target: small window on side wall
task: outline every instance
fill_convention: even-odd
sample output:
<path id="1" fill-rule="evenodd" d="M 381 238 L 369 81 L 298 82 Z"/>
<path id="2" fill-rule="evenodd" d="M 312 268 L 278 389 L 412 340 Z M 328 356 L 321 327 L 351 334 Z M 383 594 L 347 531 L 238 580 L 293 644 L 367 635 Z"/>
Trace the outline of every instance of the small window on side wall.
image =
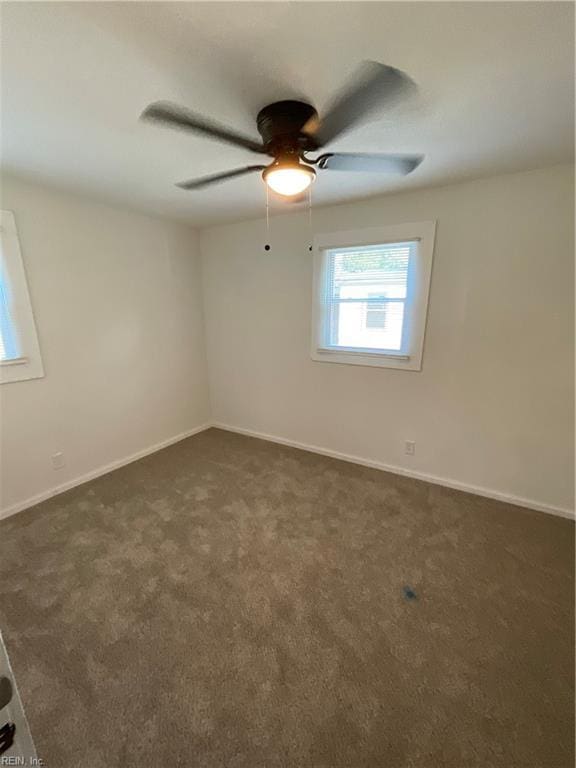
<path id="1" fill-rule="evenodd" d="M 435 221 L 318 235 L 314 243 L 314 282 L 312 358 L 318 361 L 417 370 L 421 368 L 435 235 Z"/>
<path id="2" fill-rule="evenodd" d="M 0 383 L 7 383 L 42 377 L 44 373 L 24 268 L 21 255 L 17 231 L 13 213 L 9 211 L 0 211 Z"/>

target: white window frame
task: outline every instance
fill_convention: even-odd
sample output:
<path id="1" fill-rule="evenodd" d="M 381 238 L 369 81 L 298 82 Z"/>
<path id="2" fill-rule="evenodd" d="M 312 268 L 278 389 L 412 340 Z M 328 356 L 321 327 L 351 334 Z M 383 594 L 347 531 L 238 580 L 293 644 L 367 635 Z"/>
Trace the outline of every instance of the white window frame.
<path id="1" fill-rule="evenodd" d="M 0 384 L 9 383 L 43 377 L 44 372 L 27 282 L 14 215 L 11 211 L 1 210 L 0 215 L 0 231 L 2 255 L 1 269 L 6 271 L 6 280 L 10 293 L 13 317 L 16 328 L 20 353 L 18 358 L 0 361 Z"/>
<path id="2" fill-rule="evenodd" d="M 311 357 L 314 361 L 390 368 L 417 371 L 421 370 L 426 326 L 436 227 L 435 220 L 387 226 L 320 234 L 314 238 L 314 259 Z M 381 351 L 366 351 L 355 349 L 326 347 L 325 322 L 328 318 L 328 311 L 324 300 L 328 254 L 331 249 L 410 241 L 417 241 L 416 257 L 410 259 L 408 275 L 408 290 L 405 305 L 405 331 L 407 342 L 401 354 Z"/>

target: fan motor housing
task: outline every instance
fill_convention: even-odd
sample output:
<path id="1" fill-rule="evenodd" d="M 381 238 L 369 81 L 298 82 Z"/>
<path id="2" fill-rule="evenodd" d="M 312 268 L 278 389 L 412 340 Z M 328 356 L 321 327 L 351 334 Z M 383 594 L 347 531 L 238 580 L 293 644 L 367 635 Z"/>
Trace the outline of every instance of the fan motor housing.
<path id="1" fill-rule="evenodd" d="M 302 132 L 303 127 L 310 121 L 318 118 L 317 112 L 314 107 L 306 103 L 293 100 L 285 100 L 268 105 L 259 112 L 257 118 L 257 127 L 267 151 L 272 157 L 281 154 L 300 154 L 305 151 L 313 150 L 315 146 L 313 139 Z"/>

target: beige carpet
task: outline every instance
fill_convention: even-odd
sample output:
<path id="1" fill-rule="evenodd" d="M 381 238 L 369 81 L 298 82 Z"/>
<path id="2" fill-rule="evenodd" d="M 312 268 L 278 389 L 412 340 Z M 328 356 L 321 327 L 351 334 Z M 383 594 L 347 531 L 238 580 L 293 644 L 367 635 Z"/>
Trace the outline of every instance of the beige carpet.
<path id="1" fill-rule="evenodd" d="M 569 521 L 233 434 L 210 430 L 0 523 L 0 619 L 38 749 L 48 768 L 416 768 L 573 768 L 573 750 L 573 526 Z"/>

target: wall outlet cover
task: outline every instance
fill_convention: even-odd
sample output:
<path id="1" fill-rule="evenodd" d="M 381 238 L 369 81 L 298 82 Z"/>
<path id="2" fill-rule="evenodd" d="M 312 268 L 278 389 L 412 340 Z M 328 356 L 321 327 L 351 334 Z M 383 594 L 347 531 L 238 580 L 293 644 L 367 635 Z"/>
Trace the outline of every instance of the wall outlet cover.
<path id="1" fill-rule="evenodd" d="M 407 441 L 409 440 L 405 441 L 405 454 L 411 456 L 415 455 L 415 442 L 413 441 Z"/>
<path id="2" fill-rule="evenodd" d="M 62 469 L 65 465 L 65 460 L 63 452 L 58 452 L 53 454 L 51 458 L 53 469 Z"/>

